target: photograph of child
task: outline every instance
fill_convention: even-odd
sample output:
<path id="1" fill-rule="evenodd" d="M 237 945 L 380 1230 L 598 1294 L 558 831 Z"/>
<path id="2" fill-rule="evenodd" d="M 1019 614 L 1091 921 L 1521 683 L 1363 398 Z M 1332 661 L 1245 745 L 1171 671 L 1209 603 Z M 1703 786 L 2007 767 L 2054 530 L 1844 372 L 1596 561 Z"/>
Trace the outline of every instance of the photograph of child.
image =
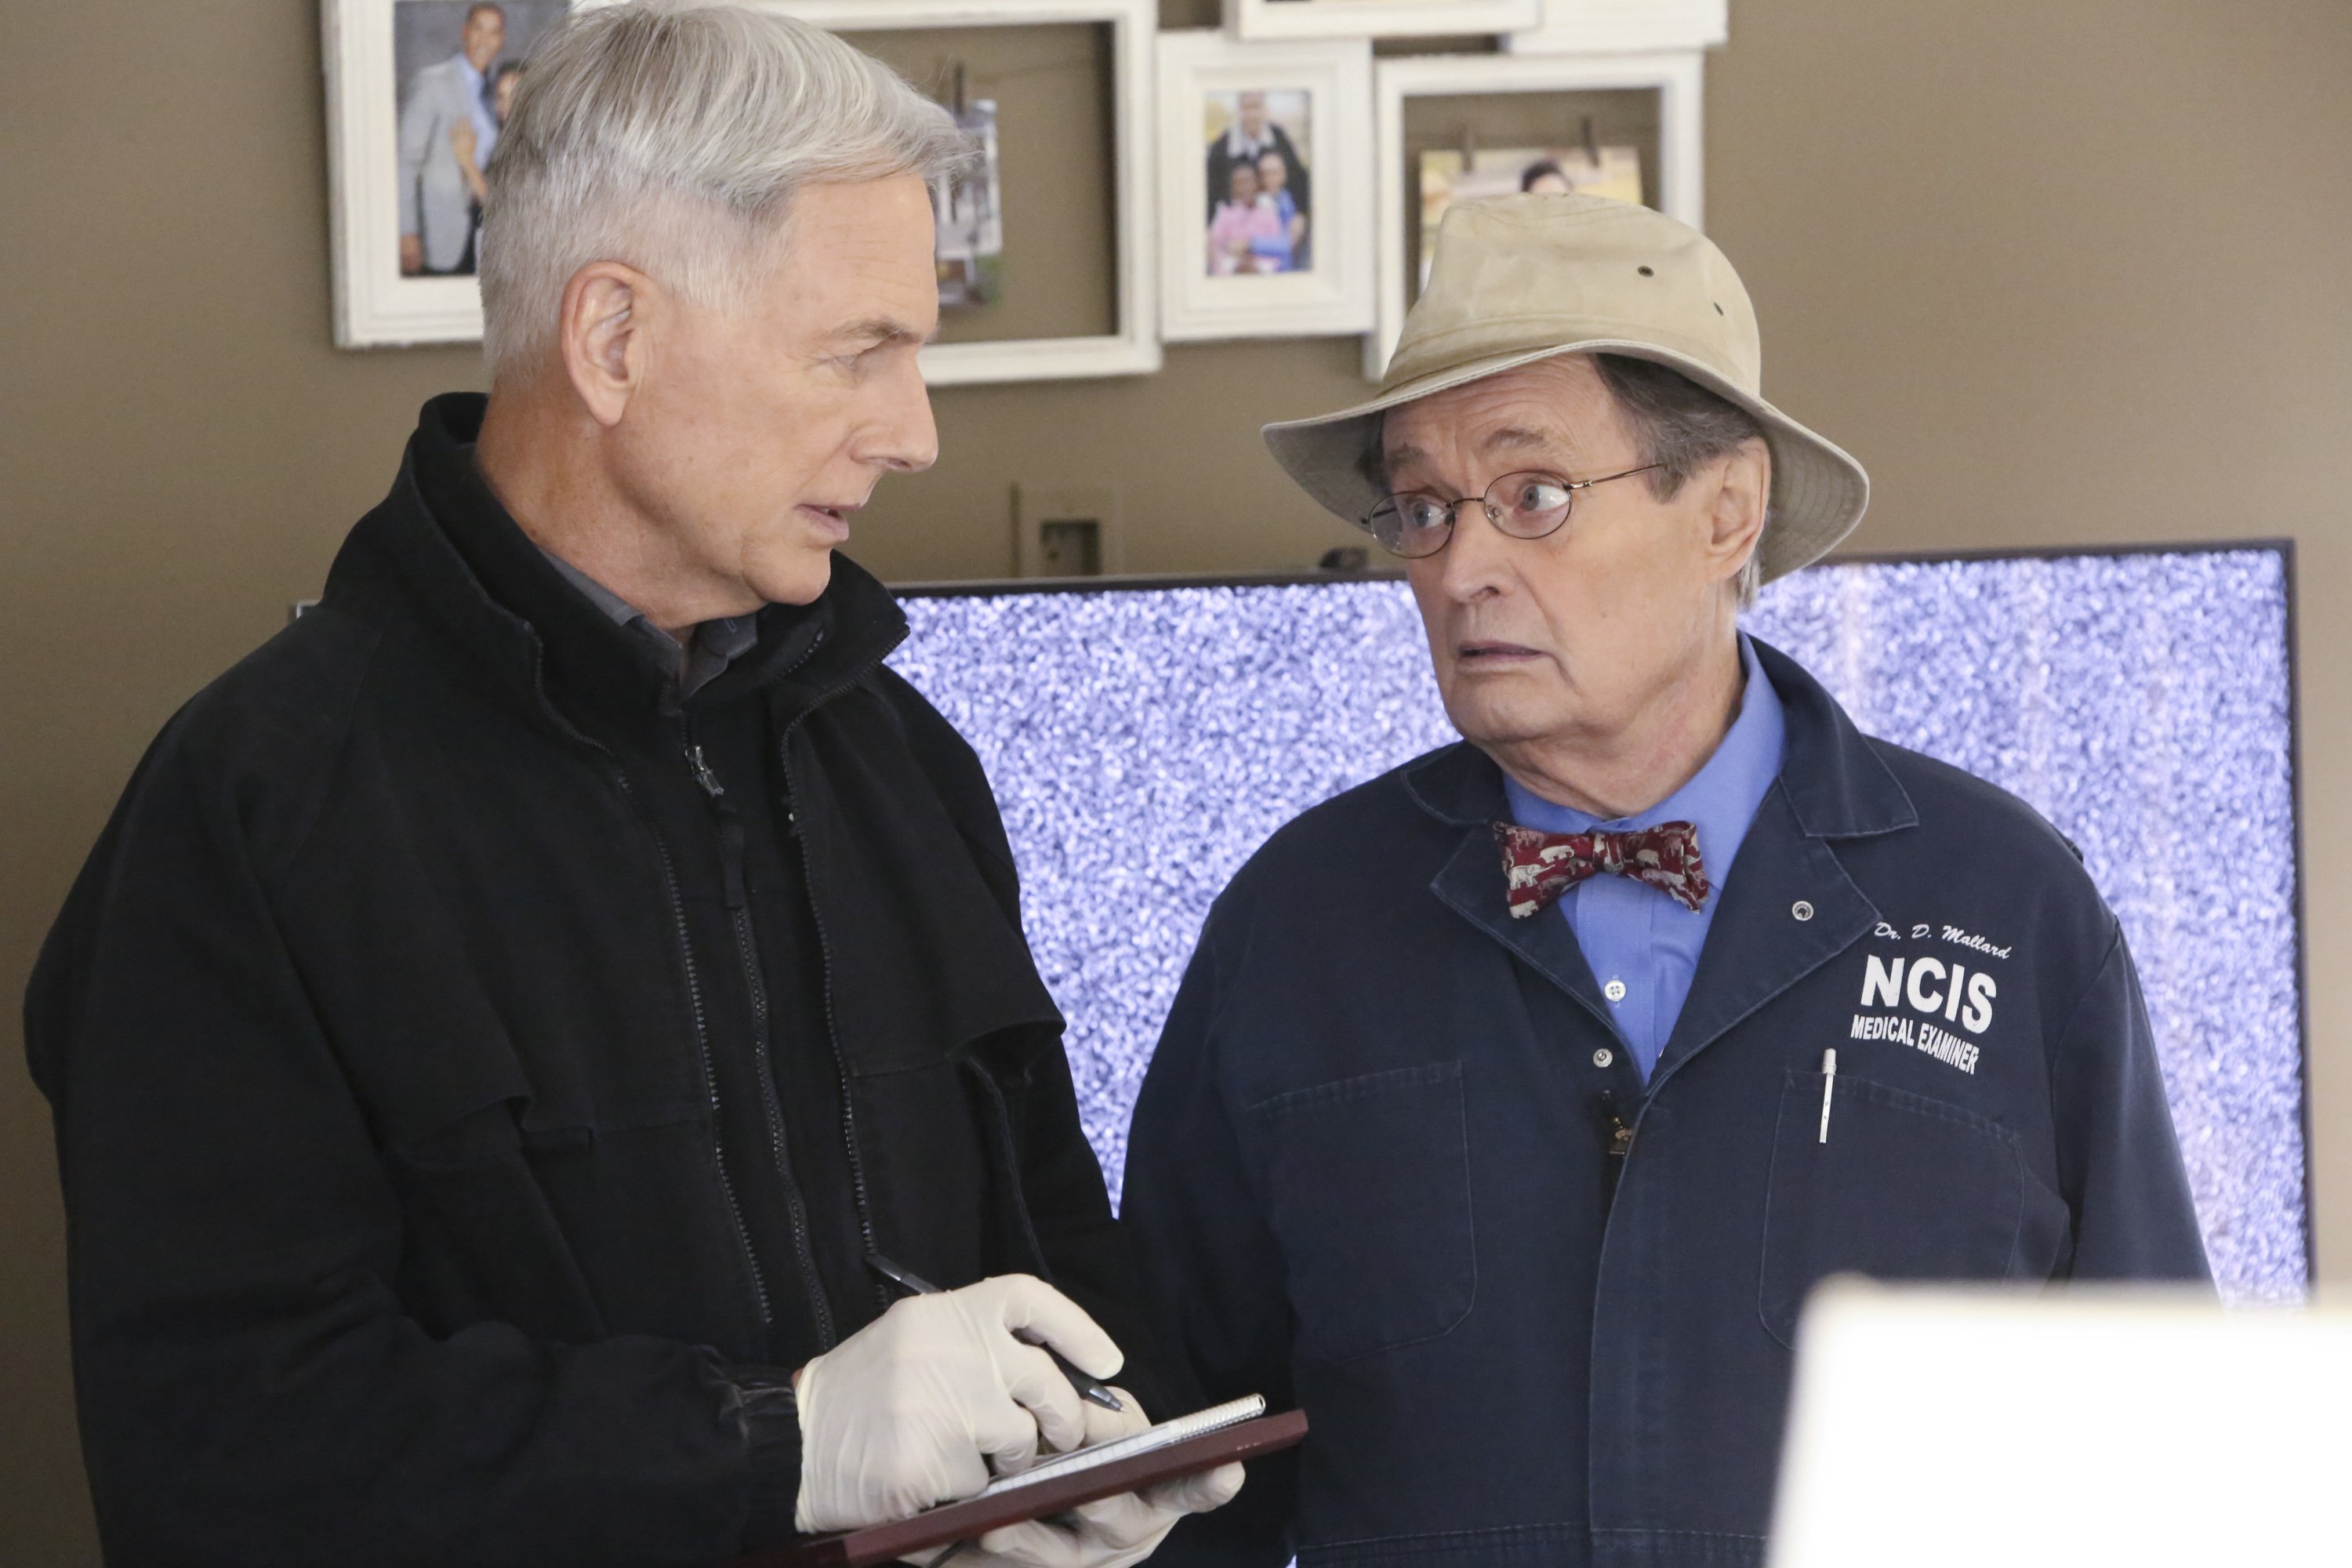
<path id="1" fill-rule="evenodd" d="M 1312 215 L 1310 187 L 1312 95 L 1306 90 L 1212 92 L 1204 95 L 1208 203 L 1205 265 L 1212 277 L 1255 276 L 1312 270 Z"/>

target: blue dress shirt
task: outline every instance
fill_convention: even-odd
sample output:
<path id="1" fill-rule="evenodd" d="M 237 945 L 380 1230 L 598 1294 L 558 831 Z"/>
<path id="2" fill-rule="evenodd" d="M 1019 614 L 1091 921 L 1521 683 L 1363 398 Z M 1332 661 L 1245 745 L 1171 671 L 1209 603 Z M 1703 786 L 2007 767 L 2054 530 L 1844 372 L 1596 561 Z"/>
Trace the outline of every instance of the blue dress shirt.
<path id="1" fill-rule="evenodd" d="M 1715 752 L 1694 777 L 1653 808 L 1628 817 L 1605 821 L 1534 795 L 1507 775 L 1505 785 L 1514 821 L 1549 833 L 1643 829 L 1671 821 L 1689 821 L 1696 826 L 1700 858 L 1711 887 L 1700 910 L 1693 911 L 1646 885 L 1604 872 L 1567 891 L 1558 903 L 1610 1005 L 1614 1024 L 1646 1080 L 1684 1005 L 1722 889 L 1757 811 L 1781 769 L 1784 734 L 1782 706 L 1745 634 L 1738 639 L 1745 680 L 1739 713 Z"/>

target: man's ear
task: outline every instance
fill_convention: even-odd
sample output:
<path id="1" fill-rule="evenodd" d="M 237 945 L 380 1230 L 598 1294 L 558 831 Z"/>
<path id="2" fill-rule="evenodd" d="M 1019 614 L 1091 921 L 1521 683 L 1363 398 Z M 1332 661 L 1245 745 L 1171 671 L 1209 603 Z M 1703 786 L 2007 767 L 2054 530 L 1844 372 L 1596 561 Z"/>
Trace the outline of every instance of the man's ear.
<path id="1" fill-rule="evenodd" d="M 598 261 L 583 268 L 566 283 L 559 318 L 559 340 L 567 376 L 591 416 L 607 428 L 619 422 L 632 395 L 640 388 L 648 367 L 660 307 L 657 288 L 646 275 L 618 262 Z"/>
<path id="2" fill-rule="evenodd" d="M 1725 458 L 1709 510 L 1710 531 L 1709 553 L 1726 565 L 1727 576 L 1744 563 L 1758 545 L 1766 520 L 1770 497 L 1771 460 L 1767 444 L 1759 437 L 1749 440 Z"/>

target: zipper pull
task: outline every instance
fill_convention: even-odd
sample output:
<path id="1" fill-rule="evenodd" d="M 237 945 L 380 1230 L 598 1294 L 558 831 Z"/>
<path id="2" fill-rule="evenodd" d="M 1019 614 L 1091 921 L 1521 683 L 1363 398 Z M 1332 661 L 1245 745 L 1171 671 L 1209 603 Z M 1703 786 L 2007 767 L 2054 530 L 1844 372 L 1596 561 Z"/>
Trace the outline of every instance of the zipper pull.
<path id="1" fill-rule="evenodd" d="M 725 800 L 726 791 L 708 763 L 700 744 L 689 742 L 685 746 L 686 756 L 696 782 L 712 802 L 719 830 L 719 845 L 726 908 L 739 911 L 748 905 L 745 829 L 734 807 Z"/>
<path id="2" fill-rule="evenodd" d="M 698 742 L 688 747 L 688 758 L 696 782 L 710 798 L 715 800 L 724 795 L 724 789 L 704 759 L 703 751 Z"/>

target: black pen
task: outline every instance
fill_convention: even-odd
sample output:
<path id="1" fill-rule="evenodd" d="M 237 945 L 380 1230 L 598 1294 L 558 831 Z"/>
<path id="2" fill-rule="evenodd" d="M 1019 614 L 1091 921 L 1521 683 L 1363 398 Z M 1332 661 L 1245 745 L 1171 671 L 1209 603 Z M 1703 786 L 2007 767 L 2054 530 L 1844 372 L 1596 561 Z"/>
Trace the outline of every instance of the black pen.
<path id="1" fill-rule="evenodd" d="M 1125 1407 L 1116 1393 L 1088 1375 L 1051 1347 L 1041 1345 L 1083 1399 L 1108 1410 L 1124 1413 Z M 940 1289 L 877 1253 L 868 1253 L 866 1262 L 877 1273 L 912 1295 L 943 1294 Z"/>

